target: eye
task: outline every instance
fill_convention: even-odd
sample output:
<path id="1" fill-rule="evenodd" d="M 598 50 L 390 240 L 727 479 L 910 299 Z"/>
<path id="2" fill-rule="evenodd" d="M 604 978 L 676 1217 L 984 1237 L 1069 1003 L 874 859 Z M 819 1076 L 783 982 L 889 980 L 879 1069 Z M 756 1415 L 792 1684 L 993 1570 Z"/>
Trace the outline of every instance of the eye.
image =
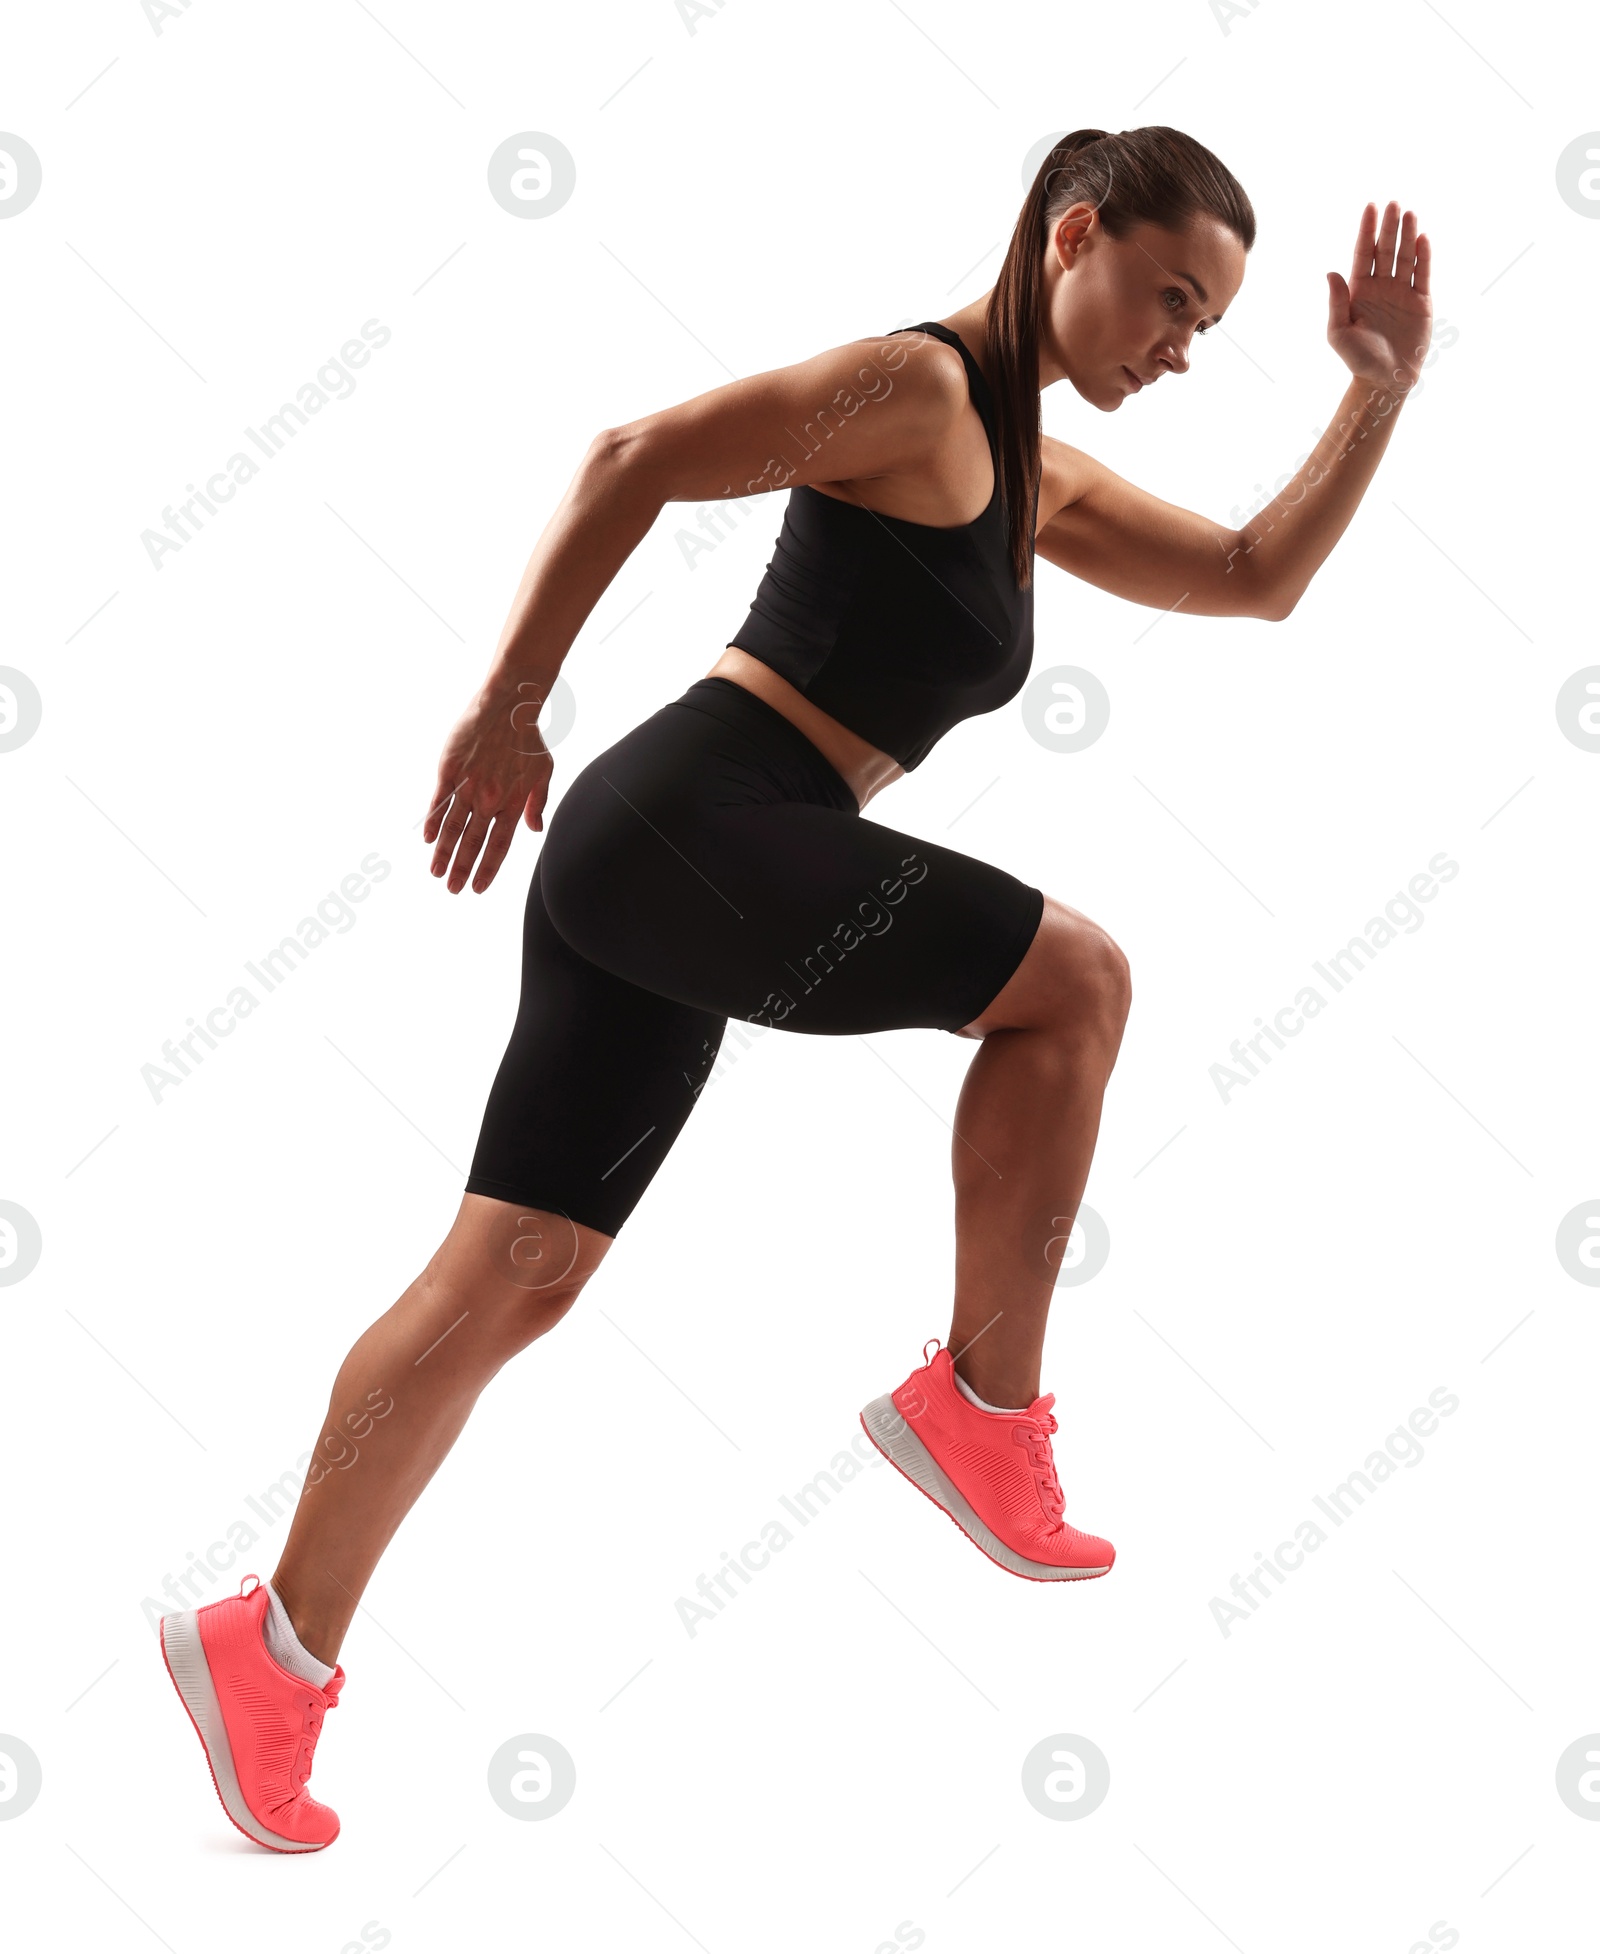
<path id="1" fill-rule="evenodd" d="M 1174 314 L 1184 309 L 1189 301 L 1189 294 L 1181 288 L 1169 288 L 1163 293 L 1163 297 L 1177 300 L 1177 306 L 1173 308 Z M 1201 335 L 1208 333 L 1211 329 L 1211 325 L 1201 324 L 1196 329 L 1197 333 Z"/>

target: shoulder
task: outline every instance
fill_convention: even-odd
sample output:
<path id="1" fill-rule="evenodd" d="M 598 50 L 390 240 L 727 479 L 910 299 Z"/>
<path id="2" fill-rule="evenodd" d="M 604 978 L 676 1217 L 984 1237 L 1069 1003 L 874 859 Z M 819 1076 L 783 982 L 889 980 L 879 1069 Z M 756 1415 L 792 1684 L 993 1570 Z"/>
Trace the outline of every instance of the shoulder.
<path id="1" fill-rule="evenodd" d="M 936 461 L 968 395 L 960 353 L 925 333 L 864 336 L 738 379 L 605 431 L 607 458 L 640 475 L 663 501 L 699 501 L 829 483 L 850 483 L 900 475 L 919 483 Z"/>
<path id="2" fill-rule="evenodd" d="M 919 460 L 946 435 L 970 398 L 966 369 L 959 351 L 930 334 L 907 331 L 891 335 L 880 334 L 838 343 L 757 380 L 777 384 L 791 415 L 832 428 L 847 422 L 874 447 L 888 446 L 910 461 Z"/>
<path id="3" fill-rule="evenodd" d="M 966 368 L 959 351 L 929 334 L 905 332 L 862 338 L 831 347 L 792 371 L 805 376 L 798 393 L 813 404 L 809 414 L 797 407 L 795 411 L 829 434 L 849 429 L 849 442 L 834 442 L 839 472 L 824 468 L 806 477 L 816 486 L 828 481 L 860 483 L 902 474 L 920 480 L 945 452 L 951 431 L 967 411 L 970 394 Z"/>
<path id="4" fill-rule="evenodd" d="M 848 371 L 856 390 L 873 398 L 897 398 L 901 415 L 935 436 L 946 431 L 969 399 L 969 380 L 960 351 L 929 333 L 907 331 L 851 341 L 821 356 L 841 371 Z"/>
<path id="5" fill-rule="evenodd" d="M 969 384 L 965 362 L 959 350 L 934 334 L 913 329 L 905 329 L 893 335 L 858 343 L 877 347 L 884 364 L 910 382 L 936 394 L 943 392 L 965 397 Z"/>

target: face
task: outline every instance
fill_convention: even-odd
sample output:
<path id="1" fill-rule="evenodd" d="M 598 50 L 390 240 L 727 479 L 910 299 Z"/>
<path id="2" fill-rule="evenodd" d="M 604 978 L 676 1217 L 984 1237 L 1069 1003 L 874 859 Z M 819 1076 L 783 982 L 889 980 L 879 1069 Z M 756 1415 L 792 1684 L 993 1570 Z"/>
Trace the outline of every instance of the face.
<path id="1" fill-rule="evenodd" d="M 1041 386 L 1064 376 L 1087 401 L 1108 413 L 1163 377 L 1188 371 L 1191 341 L 1211 328 L 1231 303 L 1242 282 L 1247 254 L 1236 236 L 1213 218 L 1198 215 L 1182 233 L 1142 223 L 1120 241 L 1105 231 L 1095 208 L 1087 202 L 1074 205 L 1056 221 L 1046 252 L 1044 325 L 1040 348 Z"/>

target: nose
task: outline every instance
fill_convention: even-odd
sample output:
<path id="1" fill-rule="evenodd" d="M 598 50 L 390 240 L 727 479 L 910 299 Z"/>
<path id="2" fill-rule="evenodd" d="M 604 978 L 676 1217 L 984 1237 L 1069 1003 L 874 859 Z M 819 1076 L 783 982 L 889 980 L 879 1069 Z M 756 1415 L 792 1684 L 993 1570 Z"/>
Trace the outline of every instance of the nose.
<path id="1" fill-rule="evenodd" d="M 1158 370 L 1164 368 L 1181 375 L 1189 369 L 1188 348 L 1187 340 L 1180 341 L 1175 339 L 1167 342 L 1157 352 L 1155 357 Z"/>

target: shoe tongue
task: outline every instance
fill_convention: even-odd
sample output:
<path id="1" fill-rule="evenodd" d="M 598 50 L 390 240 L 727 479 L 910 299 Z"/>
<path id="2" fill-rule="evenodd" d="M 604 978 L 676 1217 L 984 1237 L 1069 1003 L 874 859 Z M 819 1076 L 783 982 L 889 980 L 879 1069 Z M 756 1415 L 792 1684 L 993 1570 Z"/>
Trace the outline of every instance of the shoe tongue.
<path id="1" fill-rule="evenodd" d="M 1052 1392 L 1044 1394 L 1033 1401 L 1027 1408 L 1027 1416 L 1041 1420 L 1050 1411 L 1056 1400 L 1056 1395 Z"/>
<path id="2" fill-rule="evenodd" d="M 322 1688 L 330 1706 L 336 1704 L 341 1690 L 346 1680 L 346 1675 L 341 1666 L 336 1666 L 334 1674 Z"/>

